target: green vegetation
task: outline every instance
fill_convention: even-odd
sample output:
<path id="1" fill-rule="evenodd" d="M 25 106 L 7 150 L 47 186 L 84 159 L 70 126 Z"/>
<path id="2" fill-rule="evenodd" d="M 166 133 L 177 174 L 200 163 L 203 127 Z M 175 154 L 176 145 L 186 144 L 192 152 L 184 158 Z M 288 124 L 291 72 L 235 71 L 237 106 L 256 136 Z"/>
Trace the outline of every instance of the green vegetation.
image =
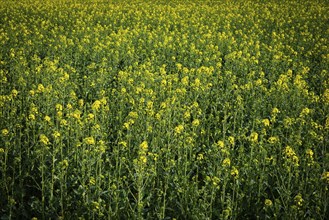
<path id="1" fill-rule="evenodd" d="M 325 1 L 229 1 L 113 1 L 99 0 L 91 1 L 57 0 L 51 1 L 1 0 L 0 8 L 0 219 L 258 219 L 325 219 L 329 214 L 329 145 L 329 4 Z"/>

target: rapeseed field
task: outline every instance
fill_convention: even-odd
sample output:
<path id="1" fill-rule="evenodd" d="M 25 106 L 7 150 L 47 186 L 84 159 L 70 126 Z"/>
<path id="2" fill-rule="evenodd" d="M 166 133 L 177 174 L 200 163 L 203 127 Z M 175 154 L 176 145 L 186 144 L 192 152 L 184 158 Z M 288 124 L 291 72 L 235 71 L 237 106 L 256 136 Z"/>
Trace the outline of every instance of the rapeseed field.
<path id="1" fill-rule="evenodd" d="M 299 1 L 295 0 L 268 1 L 254 0 L 180 0 L 43 0 L 1 0 L 0 6 L 0 219 L 242 219 L 326 219 L 329 215 L 329 17 L 329 3 L 324 0 Z"/>

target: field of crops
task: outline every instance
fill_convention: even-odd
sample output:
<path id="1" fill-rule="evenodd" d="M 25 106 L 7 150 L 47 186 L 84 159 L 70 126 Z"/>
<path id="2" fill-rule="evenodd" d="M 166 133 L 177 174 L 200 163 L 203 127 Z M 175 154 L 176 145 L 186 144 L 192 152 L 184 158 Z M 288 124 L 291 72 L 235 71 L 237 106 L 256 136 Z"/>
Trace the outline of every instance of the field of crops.
<path id="1" fill-rule="evenodd" d="M 0 7 L 0 219 L 226 219 L 324 219 L 329 216 L 329 6 L 326 0 L 299 1 L 293 0 L 270 1 L 252 0 L 195 1 L 191 0 L 92 0 L 88 1 L 76 0 L 33 1 L 29 0 L 1 0 Z"/>

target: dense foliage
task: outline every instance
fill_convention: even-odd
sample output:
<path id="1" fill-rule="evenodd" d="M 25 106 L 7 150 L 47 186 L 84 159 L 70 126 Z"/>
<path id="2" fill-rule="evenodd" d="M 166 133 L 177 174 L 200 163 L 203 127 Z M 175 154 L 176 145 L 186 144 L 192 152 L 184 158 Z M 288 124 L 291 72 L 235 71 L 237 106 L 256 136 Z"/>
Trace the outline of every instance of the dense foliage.
<path id="1" fill-rule="evenodd" d="M 123 1 L 96 0 L 92 1 L 64 0 L 44 1 L 14 0 L 1 0 L 0 6 L 0 219 L 252 219 L 325 219 L 329 214 L 329 149 L 329 4 L 325 1 L 271 1 L 243 0 L 205 1 L 151 1 L 147 0 Z"/>

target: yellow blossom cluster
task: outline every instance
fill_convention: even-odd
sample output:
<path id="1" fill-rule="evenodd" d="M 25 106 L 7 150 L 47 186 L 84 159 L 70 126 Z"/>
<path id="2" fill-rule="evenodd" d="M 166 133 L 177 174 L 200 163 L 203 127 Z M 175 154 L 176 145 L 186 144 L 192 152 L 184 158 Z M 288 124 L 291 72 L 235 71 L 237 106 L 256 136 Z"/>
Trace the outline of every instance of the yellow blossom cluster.
<path id="1" fill-rule="evenodd" d="M 284 150 L 284 154 L 286 158 L 289 163 L 293 164 L 293 166 L 298 167 L 299 165 L 299 158 L 295 152 L 292 147 L 288 146 L 286 146 Z"/>

